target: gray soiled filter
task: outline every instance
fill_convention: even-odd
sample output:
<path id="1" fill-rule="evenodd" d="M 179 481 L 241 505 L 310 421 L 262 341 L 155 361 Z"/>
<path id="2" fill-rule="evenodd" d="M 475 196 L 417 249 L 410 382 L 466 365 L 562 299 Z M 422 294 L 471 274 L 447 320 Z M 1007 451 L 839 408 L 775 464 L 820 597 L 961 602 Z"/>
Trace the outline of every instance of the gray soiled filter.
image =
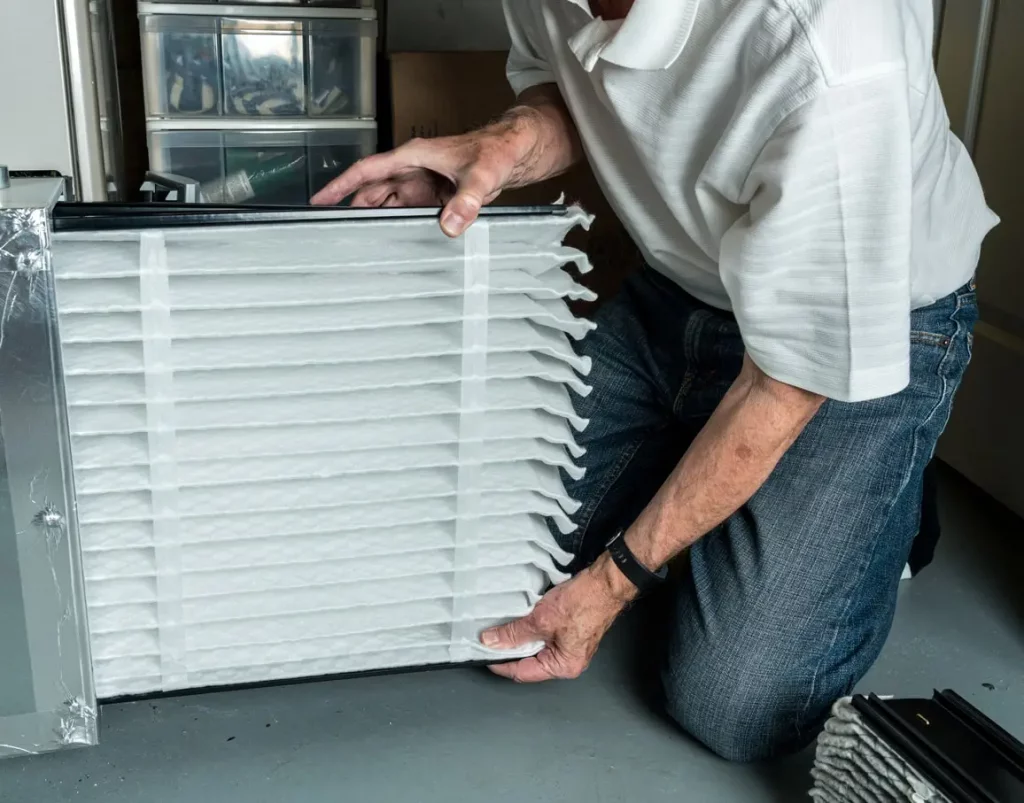
<path id="1" fill-rule="evenodd" d="M 940 792 L 867 725 L 853 706 L 851 698 L 844 698 L 835 704 L 832 714 L 818 740 L 815 762 L 812 772 L 814 787 L 809 795 L 814 799 L 826 803 L 949 803 L 950 799 Z"/>

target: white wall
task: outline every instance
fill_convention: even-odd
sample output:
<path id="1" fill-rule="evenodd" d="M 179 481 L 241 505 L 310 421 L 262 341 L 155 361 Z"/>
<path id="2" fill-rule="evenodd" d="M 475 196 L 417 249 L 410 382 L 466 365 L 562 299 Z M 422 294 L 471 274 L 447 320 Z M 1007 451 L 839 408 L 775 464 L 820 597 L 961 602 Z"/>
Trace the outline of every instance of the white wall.
<path id="1" fill-rule="evenodd" d="M 505 24 L 501 0 L 387 0 L 388 30 L 388 49 L 392 52 L 425 51 L 500 51 L 509 49 L 509 40 Z"/>
<path id="2" fill-rule="evenodd" d="M 72 159 L 57 20 L 56 0 L 0 0 L 0 164 L 6 164 L 12 169 L 35 169 L 58 170 L 65 175 L 72 175 Z"/>

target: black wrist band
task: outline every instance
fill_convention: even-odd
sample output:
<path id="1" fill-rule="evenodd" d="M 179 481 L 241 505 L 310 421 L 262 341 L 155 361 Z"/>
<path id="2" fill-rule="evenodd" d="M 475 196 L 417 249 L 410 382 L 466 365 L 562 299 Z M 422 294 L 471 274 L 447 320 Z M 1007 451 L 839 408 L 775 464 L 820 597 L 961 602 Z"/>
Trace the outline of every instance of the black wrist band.
<path id="1" fill-rule="evenodd" d="M 667 577 L 667 567 L 663 567 L 656 573 L 651 571 L 638 560 L 626 544 L 624 538 L 625 532 L 618 532 L 607 545 L 607 549 L 614 563 L 638 590 L 642 595 L 664 582 Z"/>

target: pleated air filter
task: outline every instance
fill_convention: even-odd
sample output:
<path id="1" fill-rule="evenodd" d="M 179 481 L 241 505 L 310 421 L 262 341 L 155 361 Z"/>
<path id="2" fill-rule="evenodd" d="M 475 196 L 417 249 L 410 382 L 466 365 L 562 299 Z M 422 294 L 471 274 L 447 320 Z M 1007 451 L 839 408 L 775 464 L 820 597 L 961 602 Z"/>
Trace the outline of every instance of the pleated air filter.
<path id="1" fill-rule="evenodd" d="M 574 434 L 586 425 L 573 411 L 590 365 L 571 346 L 593 326 L 572 316 L 565 301 L 590 295 L 561 268 L 586 257 L 559 244 L 572 227 L 590 222 L 578 209 L 487 215 L 460 240 L 445 239 L 432 215 L 293 221 L 253 214 L 246 225 L 181 225 L 189 216 L 104 220 L 99 231 L 80 224 L 56 228 L 52 260 L 95 683 L 100 698 L 238 683 L 516 657 L 487 651 L 477 640 L 481 629 L 527 613 L 569 560 L 550 533 L 547 520 L 568 533 L 577 504 L 566 495 L 561 475 L 580 476 Z"/>
<path id="2" fill-rule="evenodd" d="M 882 699 L 874 695 L 842 699 L 836 704 L 817 745 L 811 797 L 821 803 L 1016 803 L 1024 802 L 1024 745 L 953 691 L 936 692 L 931 699 Z"/>

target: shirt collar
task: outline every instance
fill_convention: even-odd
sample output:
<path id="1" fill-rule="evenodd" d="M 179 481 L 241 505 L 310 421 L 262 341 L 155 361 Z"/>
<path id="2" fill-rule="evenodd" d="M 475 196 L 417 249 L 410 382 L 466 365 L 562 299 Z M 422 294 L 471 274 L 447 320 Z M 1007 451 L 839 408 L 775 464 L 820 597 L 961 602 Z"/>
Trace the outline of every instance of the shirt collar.
<path id="1" fill-rule="evenodd" d="M 625 20 L 612 22 L 593 18 L 569 40 L 570 47 L 587 70 L 591 72 L 600 58 L 627 69 L 644 70 L 661 70 L 669 68 L 679 57 L 691 33 L 700 0 L 636 0 Z M 567 0 L 583 9 L 591 17 L 588 0 Z"/>

